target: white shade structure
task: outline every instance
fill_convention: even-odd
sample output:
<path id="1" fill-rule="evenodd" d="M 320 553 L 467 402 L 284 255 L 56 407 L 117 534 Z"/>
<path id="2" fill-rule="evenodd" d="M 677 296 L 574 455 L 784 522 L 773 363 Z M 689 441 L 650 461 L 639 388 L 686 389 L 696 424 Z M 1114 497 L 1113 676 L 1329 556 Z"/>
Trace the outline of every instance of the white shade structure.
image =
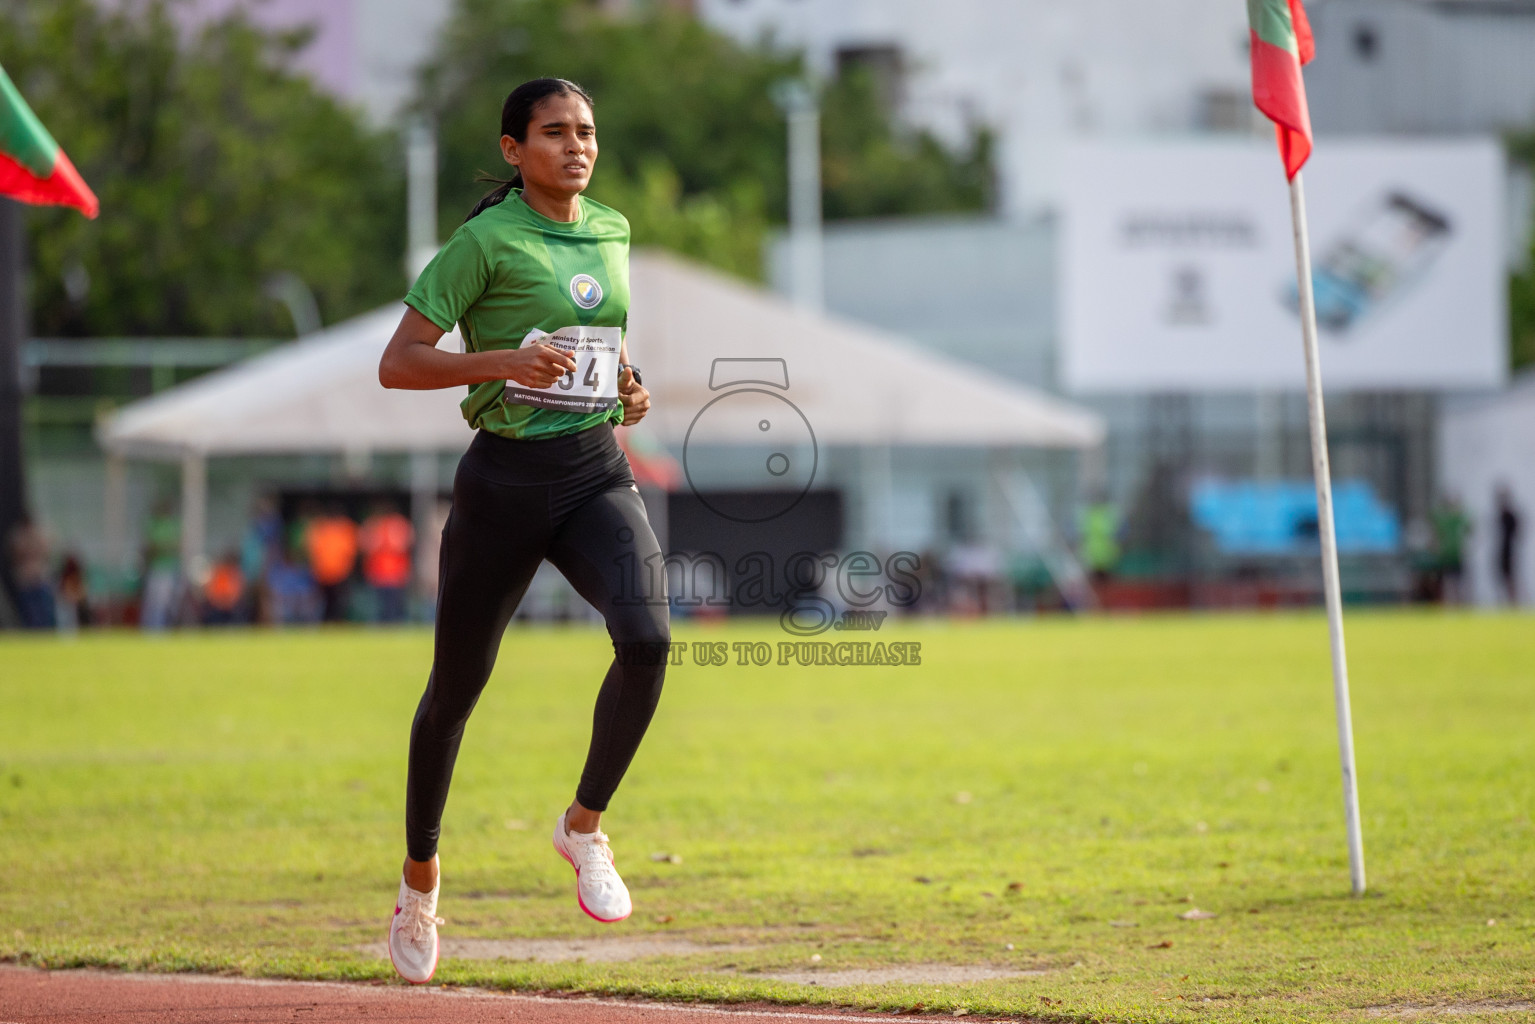
<path id="1" fill-rule="evenodd" d="M 897 335 L 796 307 L 774 294 L 660 252 L 640 251 L 631 260 L 630 352 L 654 398 L 646 428 L 665 444 L 681 446 L 695 418 L 723 386 L 716 360 L 749 360 L 780 368 L 787 380 L 775 383 L 813 426 L 818 443 L 888 447 L 911 445 L 1078 449 L 1098 446 L 1106 432 L 1102 418 L 1089 410 L 1000 377 L 981 366 L 961 364 L 923 352 Z M 100 422 L 97 438 L 111 457 L 181 460 L 184 470 L 184 552 L 190 562 L 202 553 L 205 459 L 211 456 L 303 453 L 458 452 L 473 437 L 458 408 L 465 388 L 425 391 L 386 390 L 377 381 L 378 360 L 404 309 L 391 304 L 127 406 Z M 726 444 L 751 440 L 725 431 L 698 440 Z M 450 333 L 439 346 L 456 350 L 459 341 Z"/>
<path id="2" fill-rule="evenodd" d="M 859 445 L 941 445 L 1090 449 L 1102 442 L 1106 425 L 1095 412 L 1001 377 L 977 364 L 963 364 L 923 351 L 904 338 L 856 322 L 800 308 L 773 294 L 659 252 L 646 252 L 632 259 L 630 357 L 642 368 L 655 405 L 646 422 L 669 444 L 681 443 L 693 419 L 721 387 L 714 359 L 782 360 L 789 379 L 785 395 L 806 415 L 820 443 Z M 750 423 L 741 437 L 713 436 L 713 442 L 745 441 L 750 435 Z"/>
<path id="3" fill-rule="evenodd" d="M 226 455 L 289 453 L 460 450 L 472 436 L 457 407 L 464 389 L 433 391 L 391 391 L 379 386 L 377 371 L 380 356 L 404 309 L 392 304 L 128 405 L 102 422 L 97 437 L 107 452 L 133 458 L 179 458 L 187 454 Z M 445 336 L 441 346 L 457 348 L 457 336 Z"/>
<path id="4" fill-rule="evenodd" d="M 1092 448 L 1103 439 L 1105 426 L 1095 412 L 988 373 L 983 367 L 940 359 L 887 332 L 797 308 L 775 295 L 662 253 L 645 250 L 631 260 L 630 358 L 642 368 L 655 405 L 646 424 L 667 444 L 680 444 L 696 414 L 714 397 L 710 376 L 715 359 L 782 359 L 790 378 L 786 394 L 813 424 L 819 442 L 835 444 L 1002 446 L 1062 448 Z M 377 361 L 404 308 L 392 304 L 127 406 L 103 421 L 97 435 L 108 452 L 134 458 L 315 452 L 459 451 L 472 436 L 457 407 L 465 389 L 390 391 L 377 384 Z M 449 334 L 441 347 L 455 348 L 458 340 Z"/>

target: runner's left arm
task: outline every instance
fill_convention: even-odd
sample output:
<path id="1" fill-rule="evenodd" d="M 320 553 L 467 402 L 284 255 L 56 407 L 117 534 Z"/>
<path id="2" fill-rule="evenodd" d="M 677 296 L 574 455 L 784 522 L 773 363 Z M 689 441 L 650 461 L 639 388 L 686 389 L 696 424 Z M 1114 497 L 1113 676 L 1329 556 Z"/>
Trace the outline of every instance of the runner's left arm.
<path id="1" fill-rule="evenodd" d="M 620 363 L 623 367 L 618 385 L 619 397 L 624 413 L 621 425 L 626 426 L 634 425 L 644 418 L 650 407 L 650 395 L 647 389 L 636 380 L 630 364 L 627 349 L 627 338 L 620 343 Z"/>

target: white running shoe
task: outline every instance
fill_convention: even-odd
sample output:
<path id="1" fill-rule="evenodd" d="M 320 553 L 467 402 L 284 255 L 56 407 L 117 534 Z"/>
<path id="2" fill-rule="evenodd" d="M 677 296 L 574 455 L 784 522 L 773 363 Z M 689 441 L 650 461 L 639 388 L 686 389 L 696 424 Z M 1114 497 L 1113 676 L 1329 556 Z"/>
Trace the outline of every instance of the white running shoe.
<path id="1" fill-rule="evenodd" d="M 434 975 L 438 960 L 439 948 L 437 928 L 446 922 L 435 916 L 440 884 L 429 893 L 421 893 L 409 887 L 402 878 L 389 933 L 389 951 L 393 965 L 400 976 L 413 984 L 425 984 Z"/>
<path id="2" fill-rule="evenodd" d="M 623 920 L 632 914 L 632 905 L 629 893 L 614 865 L 614 857 L 606 834 L 600 831 L 588 834 L 566 831 L 566 814 L 562 814 L 556 824 L 553 836 L 553 846 L 576 870 L 578 902 L 582 910 L 598 922 L 611 923 Z"/>

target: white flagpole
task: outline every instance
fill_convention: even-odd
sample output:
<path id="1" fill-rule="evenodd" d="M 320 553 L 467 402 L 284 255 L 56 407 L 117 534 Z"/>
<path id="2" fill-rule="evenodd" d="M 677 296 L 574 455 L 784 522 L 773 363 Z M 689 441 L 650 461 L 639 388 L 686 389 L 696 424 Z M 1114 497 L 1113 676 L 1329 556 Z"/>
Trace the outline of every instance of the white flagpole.
<path id="1" fill-rule="evenodd" d="M 1318 523 L 1328 624 L 1351 880 L 1354 896 L 1362 895 L 1366 887 L 1343 626 L 1341 598 L 1322 387 L 1321 382 L 1309 244 L 1301 173 L 1297 172 L 1289 184 L 1298 277 L 1298 291 L 1306 361 L 1308 405 L 1314 479 L 1318 504 Z"/>

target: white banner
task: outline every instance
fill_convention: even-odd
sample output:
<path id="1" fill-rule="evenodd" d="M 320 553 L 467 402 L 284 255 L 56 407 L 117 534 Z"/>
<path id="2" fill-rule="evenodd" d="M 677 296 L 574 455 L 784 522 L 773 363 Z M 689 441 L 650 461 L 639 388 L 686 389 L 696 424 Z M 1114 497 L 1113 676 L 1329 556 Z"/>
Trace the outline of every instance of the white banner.
<path id="1" fill-rule="evenodd" d="M 1075 392 L 1243 390 L 1301 390 L 1305 381 L 1288 192 L 1274 143 L 1255 141 L 1083 145 L 1068 152 L 1060 253 L 1061 364 L 1063 385 Z M 1507 379 L 1507 324 L 1503 229 L 1504 170 L 1501 150 L 1493 141 L 1338 140 L 1322 137 L 1305 171 L 1324 384 L 1330 389 L 1463 389 L 1500 387 Z"/>

